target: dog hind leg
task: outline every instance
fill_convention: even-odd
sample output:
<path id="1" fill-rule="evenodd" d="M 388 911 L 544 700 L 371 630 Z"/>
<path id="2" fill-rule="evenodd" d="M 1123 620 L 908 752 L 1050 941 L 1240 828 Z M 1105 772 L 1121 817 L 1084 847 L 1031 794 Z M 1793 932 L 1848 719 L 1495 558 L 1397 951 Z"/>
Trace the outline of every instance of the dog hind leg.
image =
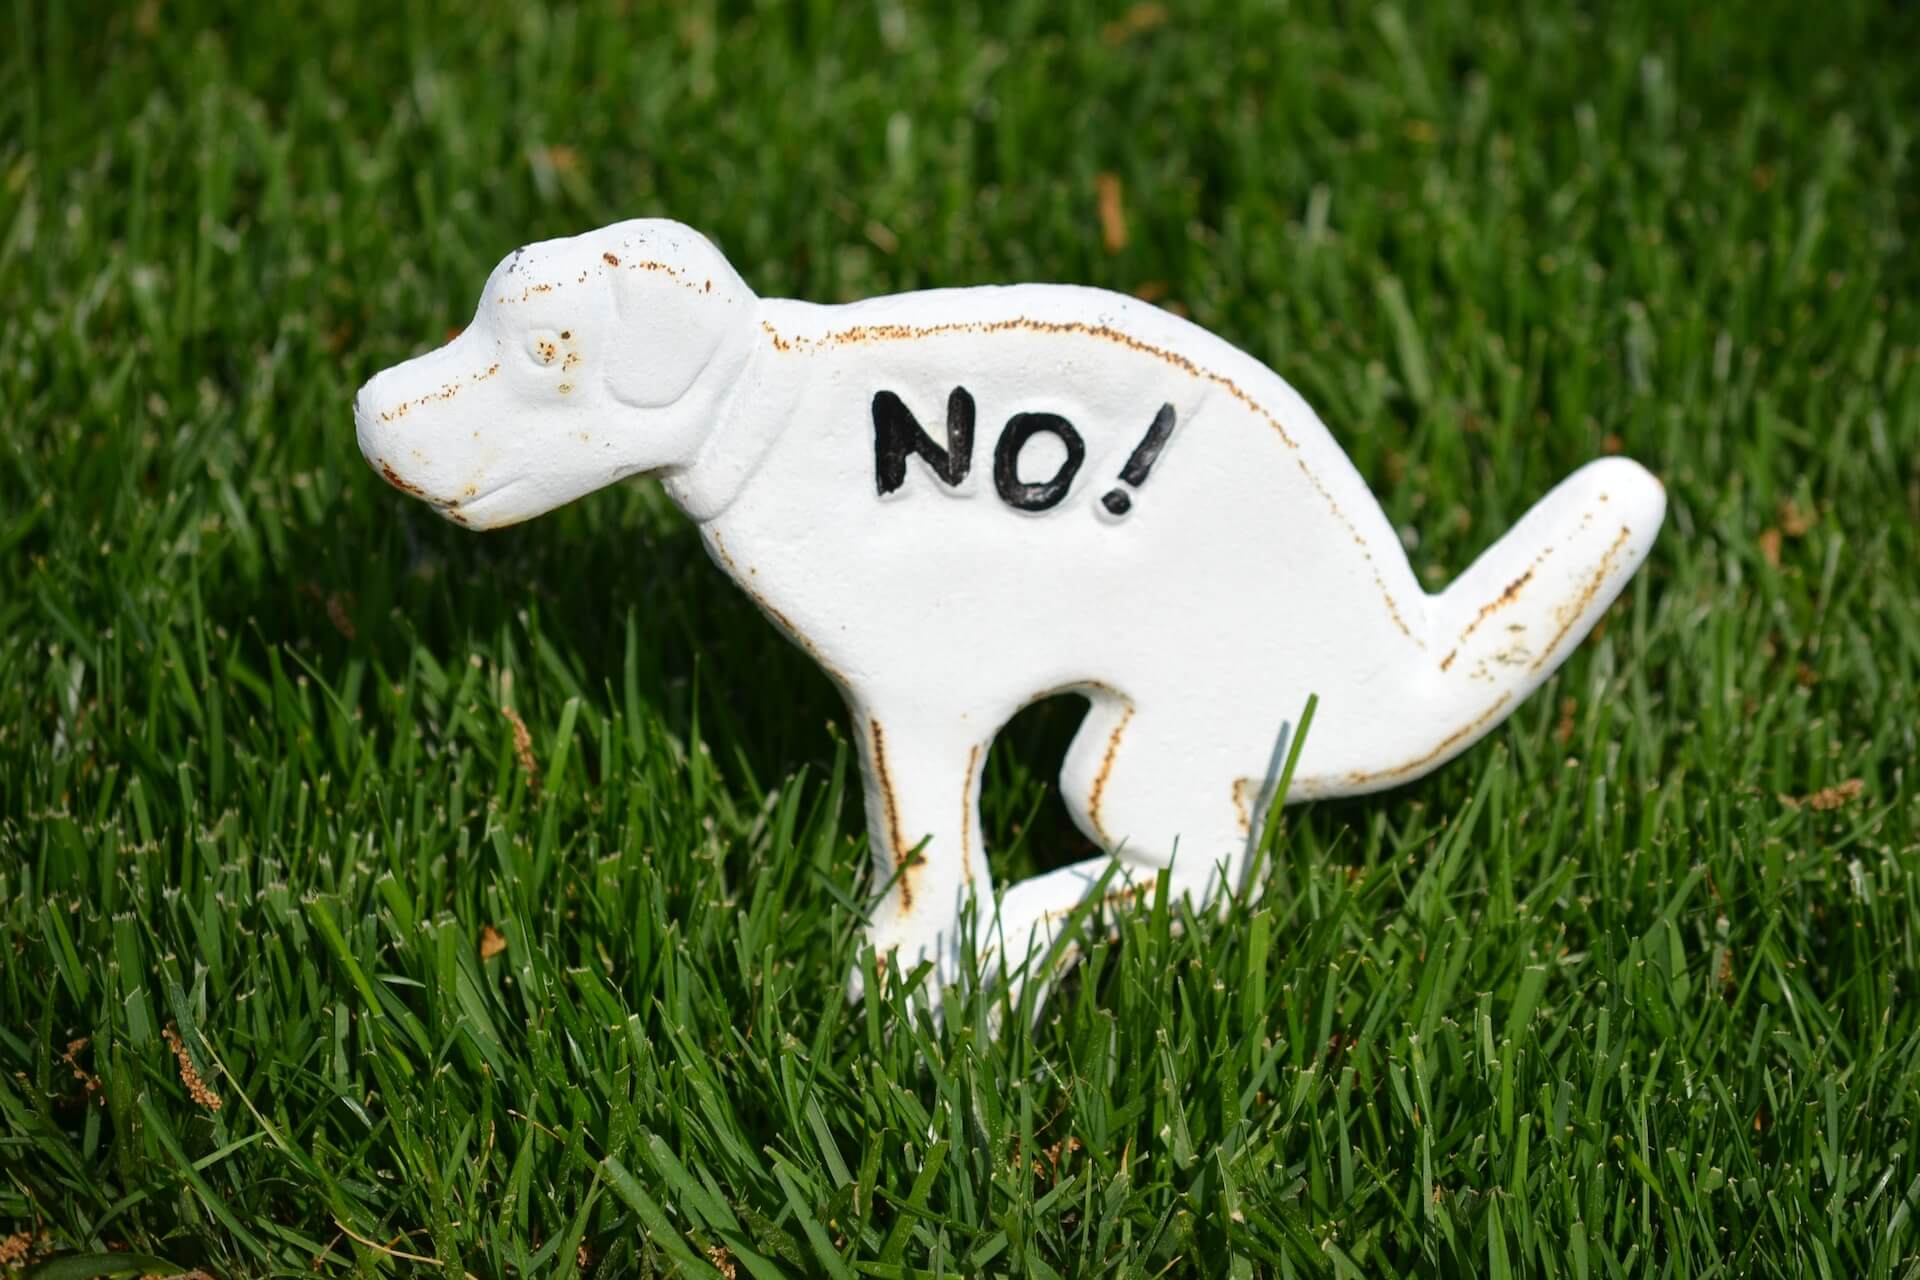
<path id="1" fill-rule="evenodd" d="M 1107 905 L 1118 908 L 1150 902 L 1159 873 L 1169 868 L 1169 895 L 1201 907 L 1217 900 L 1221 886 L 1236 884 L 1248 838 L 1235 806 L 1235 775 L 1219 742 L 1195 745 L 1156 731 L 1156 725 L 1116 695 L 1099 696 L 1069 751 L 1061 776 L 1062 794 L 1077 825 L 1109 853 L 1024 880 L 1003 892 L 989 943 L 1007 974 L 1049 946 L 1069 916 L 1098 886 L 1111 867 L 1104 892 Z"/>

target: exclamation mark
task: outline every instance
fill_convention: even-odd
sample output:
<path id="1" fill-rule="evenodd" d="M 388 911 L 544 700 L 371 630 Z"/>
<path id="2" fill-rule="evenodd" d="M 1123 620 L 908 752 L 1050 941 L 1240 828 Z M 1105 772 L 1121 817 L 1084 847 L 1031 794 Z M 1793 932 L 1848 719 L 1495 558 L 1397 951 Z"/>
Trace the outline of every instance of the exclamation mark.
<path id="1" fill-rule="evenodd" d="M 1175 424 L 1175 411 L 1171 403 L 1165 403 L 1158 411 L 1145 437 L 1134 449 L 1119 477 L 1127 486 L 1137 489 L 1145 483 Z M 1131 497 L 1124 489 L 1115 488 L 1102 495 L 1101 502 L 1107 511 L 1117 517 L 1126 515 L 1131 507 Z"/>

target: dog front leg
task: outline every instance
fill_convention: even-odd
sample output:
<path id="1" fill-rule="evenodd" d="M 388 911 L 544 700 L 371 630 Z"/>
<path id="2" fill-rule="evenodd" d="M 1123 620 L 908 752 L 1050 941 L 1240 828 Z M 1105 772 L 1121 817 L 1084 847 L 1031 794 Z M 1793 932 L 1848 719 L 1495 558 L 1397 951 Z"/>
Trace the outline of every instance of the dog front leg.
<path id="1" fill-rule="evenodd" d="M 970 901 L 992 903 L 992 889 L 979 828 L 978 799 L 989 739 L 975 727 L 980 721 L 962 715 L 890 714 L 882 707 L 860 711 L 856 717 L 863 770 L 872 870 L 871 887 L 890 886 L 873 910 L 867 934 L 884 967 L 904 974 L 923 961 L 933 961 L 938 982 L 951 983 L 960 976 L 962 910 Z M 860 992 L 860 974 L 855 972 L 850 986 L 857 998 Z"/>

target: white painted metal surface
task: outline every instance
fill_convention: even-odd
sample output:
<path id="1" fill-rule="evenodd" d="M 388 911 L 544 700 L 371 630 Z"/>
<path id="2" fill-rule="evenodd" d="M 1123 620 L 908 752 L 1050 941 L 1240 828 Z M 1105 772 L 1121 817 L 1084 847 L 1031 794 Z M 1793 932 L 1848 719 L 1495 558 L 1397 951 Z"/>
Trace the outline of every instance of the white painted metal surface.
<path id="1" fill-rule="evenodd" d="M 904 966 L 929 958 L 948 980 L 958 971 L 960 909 L 971 900 L 1006 960 L 1017 964 L 1085 895 L 1109 863 L 1104 857 L 1015 884 L 995 899 L 977 815 L 982 766 L 995 732 L 1023 705 L 1063 690 L 1084 694 L 1092 705 L 1062 768 L 1061 788 L 1079 828 L 1119 861 L 1109 897 L 1149 894 L 1159 867 L 1198 904 L 1237 879 L 1265 809 L 1280 737 L 1313 692 L 1321 702 L 1287 801 L 1370 792 L 1414 779 L 1449 761 L 1502 721 L 1581 641 L 1647 554 L 1664 515 L 1664 490 L 1646 470 L 1622 457 L 1596 461 L 1567 478 L 1442 593 L 1424 592 L 1380 506 L 1320 419 L 1283 379 L 1222 340 L 1152 305 L 1104 291 L 1055 284 L 937 290 L 832 307 L 756 297 L 708 240 L 679 223 L 644 219 L 518 250 L 492 273 L 472 324 L 444 348 L 380 373 L 355 398 L 359 446 L 382 476 L 464 526 L 487 530 L 527 519 L 626 476 L 653 472 L 697 525 L 712 557 L 844 690 L 862 753 L 875 886 L 891 883 L 869 927 L 875 947 Z"/>

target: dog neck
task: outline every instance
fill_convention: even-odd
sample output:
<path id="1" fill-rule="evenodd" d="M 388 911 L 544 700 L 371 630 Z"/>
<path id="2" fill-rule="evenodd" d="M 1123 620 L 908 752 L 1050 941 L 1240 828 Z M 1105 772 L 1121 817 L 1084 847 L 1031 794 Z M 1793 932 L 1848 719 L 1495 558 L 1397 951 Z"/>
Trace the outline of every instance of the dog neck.
<path id="1" fill-rule="evenodd" d="M 780 414 L 760 411 L 766 398 L 761 385 L 762 347 L 758 317 L 750 317 L 750 322 L 737 326 L 723 341 L 689 397 L 684 411 L 702 417 L 710 425 L 691 460 L 660 473 L 665 493 L 696 523 L 704 524 L 719 517 L 729 507 L 758 468 L 785 423 Z M 701 395 L 701 387 L 713 388 Z"/>

